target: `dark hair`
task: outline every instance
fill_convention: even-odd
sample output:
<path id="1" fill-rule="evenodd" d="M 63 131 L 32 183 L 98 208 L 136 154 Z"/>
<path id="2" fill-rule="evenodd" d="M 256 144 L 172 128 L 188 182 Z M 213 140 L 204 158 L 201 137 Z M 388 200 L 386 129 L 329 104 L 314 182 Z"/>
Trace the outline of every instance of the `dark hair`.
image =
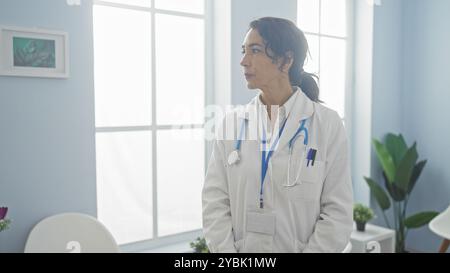
<path id="1" fill-rule="evenodd" d="M 289 58 L 288 52 L 292 52 L 293 63 L 289 71 L 289 78 L 292 86 L 299 86 L 302 90 L 312 101 L 319 102 L 319 89 L 314 77 L 318 80 L 318 76 L 314 74 L 305 72 L 303 68 L 306 57 L 309 52 L 308 44 L 304 33 L 292 22 L 286 19 L 271 17 L 264 17 L 253 21 L 249 24 L 250 29 L 254 29 L 258 31 L 260 35 L 263 39 L 265 44 L 265 53 L 271 58 L 274 63 L 281 57 L 283 61 L 280 68 L 286 64 Z M 269 54 L 268 48 L 273 54 Z"/>

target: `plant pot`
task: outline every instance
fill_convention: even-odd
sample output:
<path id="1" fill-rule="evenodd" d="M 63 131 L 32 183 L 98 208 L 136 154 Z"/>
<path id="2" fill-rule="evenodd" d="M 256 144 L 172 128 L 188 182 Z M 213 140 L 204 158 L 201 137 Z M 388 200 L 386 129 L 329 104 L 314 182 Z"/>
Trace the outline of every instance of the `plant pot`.
<path id="1" fill-rule="evenodd" d="M 358 231 L 364 232 L 365 230 L 365 228 L 366 222 L 356 222 L 357 230 Z"/>

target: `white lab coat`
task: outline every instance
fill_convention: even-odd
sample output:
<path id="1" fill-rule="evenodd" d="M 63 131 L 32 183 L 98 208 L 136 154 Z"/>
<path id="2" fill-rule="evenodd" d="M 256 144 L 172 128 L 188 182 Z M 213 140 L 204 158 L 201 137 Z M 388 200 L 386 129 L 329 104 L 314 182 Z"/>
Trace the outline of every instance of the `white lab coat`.
<path id="1" fill-rule="evenodd" d="M 336 112 L 310 100 L 299 88 L 298 96 L 292 109 L 279 143 L 270 160 L 264 187 L 264 210 L 259 210 L 259 199 L 261 172 L 261 157 L 260 140 L 243 140 L 241 146 L 239 163 L 231 165 L 227 162 L 229 154 L 235 150 L 235 140 L 215 140 L 202 193 L 203 215 L 203 231 L 208 246 L 211 252 L 341 252 L 349 241 L 353 222 L 353 197 L 347 136 L 341 120 Z M 308 118 L 307 126 L 309 137 L 307 148 L 315 148 L 317 152 L 314 166 L 306 167 L 306 162 L 300 166 L 300 158 L 305 155 L 302 134 L 294 144 L 291 165 L 292 180 L 300 167 L 300 184 L 290 187 L 283 186 L 286 182 L 288 158 L 288 142 L 299 127 L 300 120 Z M 257 95 L 244 109 L 238 110 L 226 116 L 220 130 L 226 133 L 230 131 L 239 132 L 242 118 L 251 120 L 254 116 Z M 270 220 L 260 220 L 254 217 L 254 211 L 271 213 Z M 234 116 L 238 116 L 238 122 L 232 122 Z"/>

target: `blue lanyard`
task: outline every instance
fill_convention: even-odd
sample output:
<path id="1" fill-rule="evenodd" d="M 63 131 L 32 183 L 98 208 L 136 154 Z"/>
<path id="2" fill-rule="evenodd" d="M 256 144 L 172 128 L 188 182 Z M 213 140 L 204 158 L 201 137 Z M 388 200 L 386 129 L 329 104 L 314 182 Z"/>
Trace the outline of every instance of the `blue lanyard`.
<path id="1" fill-rule="evenodd" d="M 266 144 L 267 142 L 265 134 L 265 128 L 263 128 L 263 137 L 262 141 L 263 147 L 262 151 L 261 170 L 261 179 L 260 198 L 260 208 L 263 208 L 263 189 L 265 178 L 267 173 L 268 165 L 274 150 L 274 148 L 277 144 L 278 143 L 286 124 L 287 120 L 287 117 L 279 131 L 279 133 L 266 157 Z"/>

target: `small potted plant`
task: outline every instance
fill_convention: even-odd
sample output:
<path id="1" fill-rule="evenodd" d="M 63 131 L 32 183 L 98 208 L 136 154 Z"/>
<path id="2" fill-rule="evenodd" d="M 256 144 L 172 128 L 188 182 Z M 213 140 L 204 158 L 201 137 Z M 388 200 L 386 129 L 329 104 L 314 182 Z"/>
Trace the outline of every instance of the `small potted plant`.
<path id="1" fill-rule="evenodd" d="M 203 238 L 198 237 L 195 241 L 190 243 L 191 248 L 194 250 L 194 253 L 209 253 L 209 250 L 206 243 L 206 240 Z"/>
<path id="2" fill-rule="evenodd" d="M 0 207 L 0 232 L 5 230 L 9 228 L 9 224 L 11 223 L 11 220 L 5 218 L 7 214 L 8 210 L 8 208 L 6 207 Z"/>
<path id="3" fill-rule="evenodd" d="M 360 203 L 354 205 L 353 212 L 353 217 L 355 222 L 356 222 L 358 232 L 359 231 L 365 231 L 365 227 L 366 223 L 374 218 L 374 213 L 372 209 L 362 204 L 358 204 Z"/>

